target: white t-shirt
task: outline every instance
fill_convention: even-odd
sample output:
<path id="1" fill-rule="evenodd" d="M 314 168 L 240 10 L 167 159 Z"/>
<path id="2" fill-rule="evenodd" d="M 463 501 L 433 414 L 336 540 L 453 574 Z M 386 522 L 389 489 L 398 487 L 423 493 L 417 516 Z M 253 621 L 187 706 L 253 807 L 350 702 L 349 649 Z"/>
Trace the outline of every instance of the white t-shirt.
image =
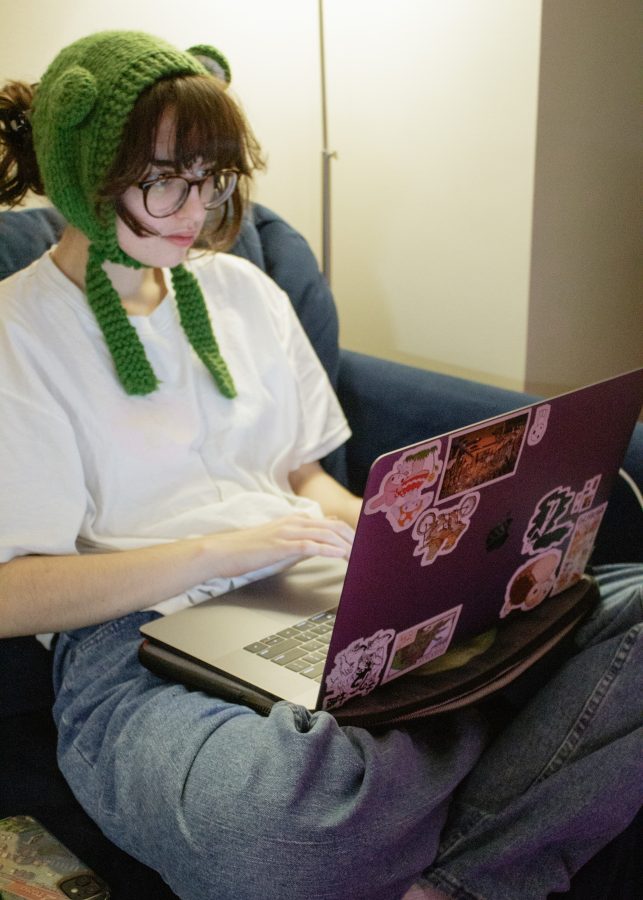
<path id="1" fill-rule="evenodd" d="M 106 343 L 82 292 L 65 277 L 48 255 L 0 284 L 0 499 L 0 562 L 19 555 L 92 553 L 137 548 L 257 524 L 297 510 L 320 516 L 318 504 L 292 493 L 287 475 L 305 463 L 319 459 L 346 440 L 350 431 L 324 371 L 285 294 L 255 266 L 234 256 L 204 254 L 188 264 L 200 281 L 220 349 L 239 392 L 233 400 L 223 397 L 184 336 L 172 290 L 149 317 L 130 317 L 161 385 L 153 394 L 137 397 L 127 395 L 117 379 Z M 244 581 L 266 574 L 266 570 L 235 579 L 217 579 L 154 607 L 165 613 L 220 593 Z"/>

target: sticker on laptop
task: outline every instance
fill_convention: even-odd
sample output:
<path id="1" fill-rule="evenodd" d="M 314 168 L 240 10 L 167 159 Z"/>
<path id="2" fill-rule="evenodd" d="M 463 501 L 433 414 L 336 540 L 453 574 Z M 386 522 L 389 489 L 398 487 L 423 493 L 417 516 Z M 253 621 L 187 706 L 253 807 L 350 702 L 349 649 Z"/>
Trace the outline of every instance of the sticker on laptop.
<path id="1" fill-rule="evenodd" d="M 607 503 L 591 509 L 601 480 L 599 473 L 586 481 L 581 490 L 575 491 L 569 486 L 560 485 L 544 494 L 537 502 L 522 539 L 522 553 L 531 557 L 513 575 L 506 589 L 504 605 L 499 615 L 502 619 L 515 609 L 529 610 L 540 604 L 549 594 L 556 594 L 578 582 L 584 573 Z M 562 546 L 569 540 L 566 550 Z"/>
<path id="2" fill-rule="evenodd" d="M 527 440 L 528 446 L 535 446 L 541 442 L 546 432 L 551 408 L 551 404 L 544 404 L 535 409 L 534 420 L 528 434 Z"/>
<path id="3" fill-rule="evenodd" d="M 386 474 L 382 480 L 378 493 L 365 504 L 365 514 L 384 512 L 388 521 L 395 532 L 401 532 L 411 527 L 421 513 L 433 501 L 434 493 L 428 490 L 436 481 L 442 468 L 442 463 L 439 458 L 441 447 L 441 441 L 433 441 L 402 454 L 394 464 L 392 470 Z"/>
<path id="4" fill-rule="evenodd" d="M 324 710 L 340 706 L 353 697 L 369 694 L 380 683 L 381 675 L 388 657 L 388 648 L 396 632 L 391 629 L 380 629 L 369 637 L 358 638 L 336 654 L 332 669 L 326 678 L 326 695 L 323 702 Z"/>
<path id="5" fill-rule="evenodd" d="M 417 543 L 414 552 L 414 556 L 421 556 L 421 566 L 432 565 L 438 556 L 446 555 L 452 552 L 468 529 L 470 524 L 471 518 L 478 505 L 480 497 L 479 491 L 465 496 L 455 505 L 446 509 L 431 508 L 422 515 L 415 524 L 412 534 Z"/>
<path id="6" fill-rule="evenodd" d="M 539 500 L 531 517 L 523 538 L 522 554 L 536 555 L 543 550 L 561 545 L 567 538 L 574 527 L 573 517 L 573 506 L 576 494 L 569 486 L 565 487 L 561 485 L 551 490 Z"/>
<path id="7" fill-rule="evenodd" d="M 542 603 L 553 591 L 556 581 L 556 572 L 560 562 L 562 554 L 559 549 L 552 549 L 528 561 L 516 571 L 508 585 L 505 594 L 504 604 L 500 613 L 500 618 L 504 618 L 512 612 L 519 609 L 525 611 L 531 610 Z"/>
<path id="8" fill-rule="evenodd" d="M 569 546 L 562 564 L 556 584 L 556 592 L 561 591 L 571 586 L 580 580 L 583 575 L 594 545 L 595 539 L 608 503 L 604 503 L 596 508 L 583 513 L 577 519 Z"/>
<path id="9" fill-rule="evenodd" d="M 577 492 L 572 509 L 572 513 L 584 512 L 592 507 L 602 476 L 599 474 L 587 480 L 582 491 Z"/>
<path id="10" fill-rule="evenodd" d="M 444 654 L 450 645 L 460 613 L 463 605 L 459 605 L 398 634 L 393 647 L 390 663 L 382 681 L 387 682 L 416 668 Z"/>
<path id="11" fill-rule="evenodd" d="M 513 476 L 517 469 L 525 440 L 530 414 L 528 410 L 492 423 L 472 428 L 464 433 L 460 432 L 450 438 L 446 456 L 446 461 L 438 494 L 438 502 L 478 489 L 488 484 Z"/>

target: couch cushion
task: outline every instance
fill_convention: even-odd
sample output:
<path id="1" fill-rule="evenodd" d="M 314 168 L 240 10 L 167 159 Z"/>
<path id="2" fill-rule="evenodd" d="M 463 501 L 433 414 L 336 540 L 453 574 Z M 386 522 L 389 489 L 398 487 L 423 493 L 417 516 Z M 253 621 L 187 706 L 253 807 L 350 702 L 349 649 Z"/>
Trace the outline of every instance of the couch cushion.
<path id="1" fill-rule="evenodd" d="M 0 280 L 27 266 L 41 255 L 53 244 L 57 241 L 64 227 L 65 221 L 57 210 L 48 207 L 33 209 L 1 212 L 0 217 Z"/>
<path id="2" fill-rule="evenodd" d="M 338 331 L 338 318 L 333 296 L 310 247 L 302 235 L 275 213 L 263 206 L 255 205 L 253 209 L 254 227 L 259 236 L 264 258 L 264 270 L 288 295 L 307 334 L 328 374 L 332 384 L 336 387 L 339 364 Z M 236 244 L 232 252 L 247 255 Z"/>

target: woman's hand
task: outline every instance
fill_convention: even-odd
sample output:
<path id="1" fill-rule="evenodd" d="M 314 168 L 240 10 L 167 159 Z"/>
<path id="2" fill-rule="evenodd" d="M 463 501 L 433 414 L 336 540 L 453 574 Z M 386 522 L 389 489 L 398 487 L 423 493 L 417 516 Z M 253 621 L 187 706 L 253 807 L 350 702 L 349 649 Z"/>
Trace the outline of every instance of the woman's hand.
<path id="1" fill-rule="evenodd" d="M 350 492 L 324 471 L 319 462 L 303 464 L 298 470 L 290 473 L 289 478 L 292 489 L 297 495 L 309 498 L 317 502 L 326 516 L 342 519 L 356 529 L 362 505 L 361 499 Z"/>
<path id="2" fill-rule="evenodd" d="M 66 556 L 24 556 L 0 565 L 0 637 L 64 630 L 94 624 L 151 606 L 216 577 L 232 577 L 282 562 L 288 565 L 308 556 L 347 558 L 354 535 L 353 528 L 337 518 L 312 518 L 298 513 L 258 526 L 130 550 L 109 553 Z"/>
<path id="3" fill-rule="evenodd" d="M 211 577 L 232 577 L 282 562 L 290 564 L 306 557 L 317 556 L 340 558 L 348 558 L 355 531 L 342 520 L 333 517 L 314 518 L 301 514 L 293 514 L 258 526 L 212 535 L 207 541 L 207 549 L 213 560 L 213 571 Z"/>
<path id="4" fill-rule="evenodd" d="M 353 529 L 343 521 L 332 518 L 316 518 L 295 514 L 259 526 L 131 550 L 110 553 L 67 556 L 34 556 L 18 557 L 0 566 L 0 637 L 64 630 L 102 622 L 158 603 L 215 577 L 231 577 L 282 562 L 288 565 L 308 556 L 348 557 L 353 539 Z"/>

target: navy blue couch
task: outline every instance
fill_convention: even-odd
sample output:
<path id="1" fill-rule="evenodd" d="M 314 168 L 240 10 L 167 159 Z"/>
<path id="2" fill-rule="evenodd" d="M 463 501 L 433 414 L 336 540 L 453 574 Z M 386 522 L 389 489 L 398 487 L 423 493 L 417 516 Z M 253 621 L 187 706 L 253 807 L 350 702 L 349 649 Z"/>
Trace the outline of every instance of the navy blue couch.
<path id="1" fill-rule="evenodd" d="M 268 272 L 287 292 L 336 389 L 353 430 L 351 441 L 325 461 L 326 468 L 358 494 L 362 490 L 371 461 L 382 452 L 524 405 L 529 397 L 339 349 L 338 322 L 333 298 L 304 239 L 277 215 L 256 204 L 233 250 Z M 175 896 L 157 875 L 109 843 L 75 801 L 55 764 L 55 731 L 50 712 L 52 701 L 49 654 L 33 637 L 0 640 L 0 818 L 16 814 L 34 815 L 111 884 L 114 900 L 169 900 Z M 574 877 L 570 891 L 564 896 L 578 900 L 633 900 L 643 895 L 640 867 L 641 816 L 632 826 Z M 36 210 L 0 213 L 0 279 L 29 264 L 55 242 L 64 223 L 54 210 Z M 643 559 L 643 511 L 626 478 L 619 480 L 596 546 L 594 562 Z M 623 468 L 639 487 L 643 488 L 643 426 L 638 425 Z"/>

